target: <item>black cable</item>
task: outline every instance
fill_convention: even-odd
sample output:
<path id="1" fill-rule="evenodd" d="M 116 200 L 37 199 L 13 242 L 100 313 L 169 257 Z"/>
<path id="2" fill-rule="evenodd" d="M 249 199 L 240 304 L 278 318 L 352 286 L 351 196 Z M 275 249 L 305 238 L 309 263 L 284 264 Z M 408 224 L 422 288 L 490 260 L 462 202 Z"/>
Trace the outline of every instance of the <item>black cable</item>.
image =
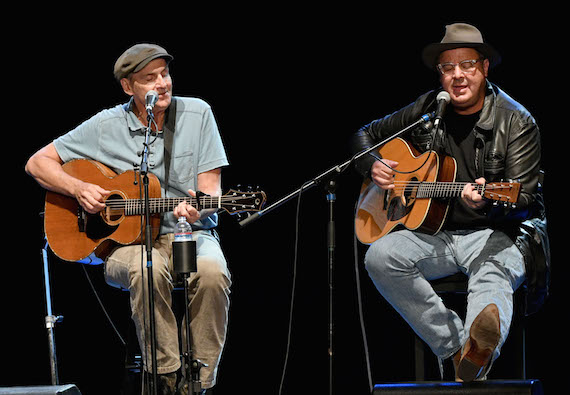
<path id="1" fill-rule="evenodd" d="M 299 218 L 301 197 L 306 185 L 313 181 L 310 181 L 303 184 L 299 190 L 296 213 L 295 224 L 294 260 L 293 267 L 292 290 L 290 302 L 289 318 L 286 351 L 280 384 L 278 394 L 281 395 L 283 388 L 290 352 L 292 328 L 297 272 L 299 232 Z M 358 258 L 356 233 L 354 233 L 354 257 L 359 316 L 367 369 L 368 382 L 371 391 L 373 390 L 373 386 L 368 346 L 363 314 L 361 292 L 360 280 L 358 268 Z M 424 162 L 415 170 L 404 172 L 394 169 L 385 163 L 376 155 L 370 152 L 369 154 L 396 172 L 402 174 L 408 174 L 416 172 L 426 164 L 434 151 L 433 148 L 436 133 L 434 133 L 430 147 L 429 153 Z M 343 168 L 338 167 L 337 171 L 339 175 L 345 172 L 354 161 L 356 154 Z"/>
<path id="2" fill-rule="evenodd" d="M 92 291 L 96 298 L 101 308 L 109 323 L 113 329 L 116 335 L 124 347 L 128 346 L 126 342 L 123 338 L 114 323 L 107 311 L 98 293 L 97 292 L 95 287 L 86 269 L 84 264 L 80 264 L 82 268 L 86 278 L 90 286 Z"/>
<path id="3" fill-rule="evenodd" d="M 358 243 L 356 233 L 354 230 L 353 235 L 354 266 L 355 274 L 355 278 L 358 310 L 359 314 L 359 319 L 361 331 L 364 350 L 364 356 L 366 364 L 367 370 L 367 375 L 370 392 L 371 394 L 373 390 L 373 385 L 368 344 L 366 331 L 365 327 L 363 310 L 361 285 L 360 278 L 359 262 L 358 251 Z M 356 211 L 356 205 L 355 208 Z"/>
<path id="4" fill-rule="evenodd" d="M 289 357 L 291 343 L 292 325 L 292 320 L 293 316 L 295 295 L 297 272 L 298 254 L 299 232 L 300 204 L 304 187 L 310 182 L 305 182 L 299 190 L 298 196 L 296 213 L 295 226 L 294 260 L 293 267 L 292 290 L 290 304 L 288 330 L 286 352 L 278 394 L 281 395 L 284 383 Z"/>

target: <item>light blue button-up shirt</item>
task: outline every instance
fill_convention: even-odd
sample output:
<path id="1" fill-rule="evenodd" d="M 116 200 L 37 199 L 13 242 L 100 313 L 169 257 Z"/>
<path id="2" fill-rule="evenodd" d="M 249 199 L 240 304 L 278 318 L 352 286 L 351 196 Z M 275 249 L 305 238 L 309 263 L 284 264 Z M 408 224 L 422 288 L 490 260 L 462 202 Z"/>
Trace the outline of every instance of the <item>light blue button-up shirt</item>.
<path id="1" fill-rule="evenodd" d="M 164 140 L 161 132 L 156 136 L 151 136 L 148 161 L 150 172 L 157 176 L 161 184 L 163 197 L 176 197 L 187 196 L 188 189 L 197 190 L 197 175 L 204 172 L 228 165 L 228 161 L 217 125 L 210 106 L 201 99 L 176 97 L 176 119 L 169 178 L 169 185 L 165 189 L 164 152 Z M 145 127 L 130 109 L 132 102 L 101 111 L 66 134 L 56 139 L 53 144 L 64 163 L 74 159 L 91 159 L 103 163 L 119 174 L 140 165 L 143 148 Z M 162 219 L 160 234 L 173 232 L 176 219 L 172 213 L 166 213 Z M 193 230 L 210 229 L 217 225 L 217 214 L 192 224 Z"/>

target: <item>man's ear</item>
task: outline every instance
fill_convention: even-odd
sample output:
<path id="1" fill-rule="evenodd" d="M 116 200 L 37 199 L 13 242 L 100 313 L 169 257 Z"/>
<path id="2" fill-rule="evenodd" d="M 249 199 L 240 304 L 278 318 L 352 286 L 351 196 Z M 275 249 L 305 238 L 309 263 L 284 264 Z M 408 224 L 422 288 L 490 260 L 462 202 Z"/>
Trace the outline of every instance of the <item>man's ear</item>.
<path id="1" fill-rule="evenodd" d="M 121 87 L 122 85 L 123 90 L 127 95 L 132 96 L 133 96 L 134 92 L 133 92 L 130 81 L 128 78 L 122 78 L 120 81 Z"/>

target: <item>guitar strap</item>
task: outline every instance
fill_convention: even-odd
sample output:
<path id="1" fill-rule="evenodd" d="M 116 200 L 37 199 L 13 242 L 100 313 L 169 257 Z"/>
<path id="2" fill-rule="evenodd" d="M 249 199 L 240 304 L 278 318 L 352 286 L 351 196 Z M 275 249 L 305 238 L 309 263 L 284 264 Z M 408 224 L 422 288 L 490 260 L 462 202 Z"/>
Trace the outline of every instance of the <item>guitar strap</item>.
<path id="1" fill-rule="evenodd" d="M 171 160 L 173 139 L 175 131 L 176 111 L 176 99 L 174 96 L 169 107 L 166 111 L 165 118 L 165 123 L 163 129 L 164 149 L 165 182 L 164 180 L 165 189 L 168 187 Z"/>
<path id="2" fill-rule="evenodd" d="M 165 118 L 165 123 L 163 128 L 164 150 L 165 179 L 164 184 L 167 187 L 169 180 L 170 167 L 172 150 L 173 138 L 175 130 L 176 112 L 176 99 L 177 98 L 173 97 L 170 105 L 166 111 Z M 125 112 L 129 112 L 133 105 L 133 98 L 122 106 Z"/>

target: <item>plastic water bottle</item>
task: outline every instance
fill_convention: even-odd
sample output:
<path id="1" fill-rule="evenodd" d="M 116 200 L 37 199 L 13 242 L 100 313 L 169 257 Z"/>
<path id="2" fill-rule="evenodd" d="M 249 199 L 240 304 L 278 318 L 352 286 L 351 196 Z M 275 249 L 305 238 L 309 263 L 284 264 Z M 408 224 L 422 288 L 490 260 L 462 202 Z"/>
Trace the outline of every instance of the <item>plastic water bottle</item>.
<path id="1" fill-rule="evenodd" d="M 188 241 L 192 241 L 192 230 L 191 226 L 187 221 L 186 217 L 183 216 L 179 217 L 175 228 L 174 235 L 174 242 Z"/>
<path id="2" fill-rule="evenodd" d="M 192 230 L 190 225 L 185 217 L 181 216 L 179 218 L 174 231 L 174 240 L 172 244 L 173 261 L 174 271 L 185 276 L 197 271 L 196 242 L 192 240 Z"/>

